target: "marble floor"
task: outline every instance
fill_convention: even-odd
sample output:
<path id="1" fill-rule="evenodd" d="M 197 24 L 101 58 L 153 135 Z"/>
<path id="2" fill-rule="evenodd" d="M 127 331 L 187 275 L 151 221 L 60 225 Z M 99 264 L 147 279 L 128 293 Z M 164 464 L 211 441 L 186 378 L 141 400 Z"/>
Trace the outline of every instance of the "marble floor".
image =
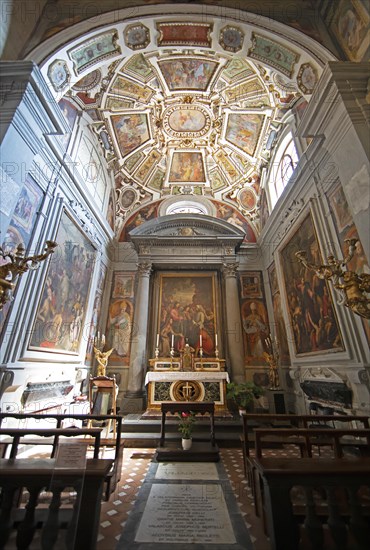
<path id="1" fill-rule="evenodd" d="M 219 463 L 158 463 L 154 461 L 155 449 L 144 449 L 126 448 L 124 452 L 124 456 L 121 481 L 109 502 L 102 504 L 97 550 L 132 550 L 136 549 L 165 550 L 176 545 L 176 550 L 200 550 L 204 548 L 229 550 L 270 550 L 270 544 L 262 529 L 261 521 L 254 514 L 252 495 L 244 477 L 242 450 L 233 448 L 220 450 L 221 459 Z M 194 512 L 193 502 L 197 502 L 198 513 Z"/>

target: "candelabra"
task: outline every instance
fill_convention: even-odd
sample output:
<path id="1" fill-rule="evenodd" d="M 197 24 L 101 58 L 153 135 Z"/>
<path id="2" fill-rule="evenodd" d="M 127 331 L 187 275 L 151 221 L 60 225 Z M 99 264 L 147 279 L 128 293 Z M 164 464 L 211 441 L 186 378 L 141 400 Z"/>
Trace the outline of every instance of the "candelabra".
<path id="1" fill-rule="evenodd" d="M 57 243 L 50 241 L 46 241 L 45 252 L 42 254 L 25 257 L 25 249 L 22 243 L 17 246 L 15 253 L 6 253 L 1 246 L 0 249 L 0 255 L 4 260 L 9 259 L 9 262 L 0 266 L 0 311 L 6 303 L 13 300 L 13 294 L 18 278 L 23 274 L 29 270 L 34 270 L 38 268 L 41 262 L 45 260 L 49 255 L 53 253 Z"/>
<path id="2" fill-rule="evenodd" d="M 279 353 L 278 348 L 278 344 L 277 340 L 273 341 L 270 336 L 264 340 L 268 351 L 263 354 L 265 359 L 269 365 L 269 375 L 270 389 L 273 390 L 279 389 L 280 387 L 278 368 Z"/>
<path id="3" fill-rule="evenodd" d="M 105 335 L 100 335 L 100 332 L 98 331 L 97 335 L 94 339 L 94 351 L 95 357 L 98 363 L 98 367 L 97 374 L 98 377 L 102 376 L 106 377 L 106 370 L 108 362 L 108 357 L 112 354 L 113 348 L 103 353 L 103 351 L 105 344 Z"/>
<path id="4" fill-rule="evenodd" d="M 352 271 L 343 269 L 353 257 L 358 239 L 346 239 L 344 242 L 348 244 L 348 254 L 341 260 L 336 259 L 333 254 L 328 255 L 328 265 L 316 265 L 312 264 L 307 261 L 307 252 L 303 250 L 296 252 L 295 255 L 300 263 L 308 269 L 313 270 L 318 278 L 332 281 L 334 288 L 340 293 L 341 298 L 338 302 L 339 305 L 344 305 L 363 318 L 370 319 L 370 298 L 367 296 L 370 291 L 370 274 L 358 274 Z"/>

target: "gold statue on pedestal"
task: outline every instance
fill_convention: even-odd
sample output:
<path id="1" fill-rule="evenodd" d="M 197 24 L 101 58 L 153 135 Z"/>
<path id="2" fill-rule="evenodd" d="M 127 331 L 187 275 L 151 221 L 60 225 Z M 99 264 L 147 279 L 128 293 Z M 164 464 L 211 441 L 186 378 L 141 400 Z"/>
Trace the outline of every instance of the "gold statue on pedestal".
<path id="1" fill-rule="evenodd" d="M 279 354 L 278 345 L 277 339 L 275 337 L 275 341 L 273 341 L 271 335 L 265 339 L 265 344 L 269 352 L 263 352 L 263 357 L 269 365 L 269 374 L 270 390 L 280 389 L 280 385 L 278 367 Z"/>
<path id="2" fill-rule="evenodd" d="M 188 340 L 187 338 L 186 341 L 184 348 L 180 351 L 182 359 L 181 366 L 181 370 L 184 371 L 193 371 L 194 369 L 193 360 L 194 348 L 189 345 Z"/>
<path id="3" fill-rule="evenodd" d="M 279 379 L 278 367 L 276 359 L 275 359 L 274 355 L 264 352 L 263 355 L 264 358 L 269 365 L 269 375 L 270 389 L 279 389 L 280 386 Z"/>
<path id="4" fill-rule="evenodd" d="M 98 365 L 97 376 L 106 376 L 106 370 L 108 362 L 108 358 L 111 354 L 113 350 L 113 348 L 105 352 L 95 347 L 94 346 L 94 350 L 96 361 L 97 359 Z"/>

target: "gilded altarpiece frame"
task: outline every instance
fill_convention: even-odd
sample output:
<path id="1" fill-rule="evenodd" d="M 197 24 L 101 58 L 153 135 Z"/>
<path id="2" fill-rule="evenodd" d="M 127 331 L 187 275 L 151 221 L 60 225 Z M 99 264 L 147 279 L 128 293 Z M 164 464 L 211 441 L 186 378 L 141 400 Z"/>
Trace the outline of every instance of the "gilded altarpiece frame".
<path id="1" fill-rule="evenodd" d="M 199 348 L 201 334 L 204 357 L 215 357 L 215 336 L 217 329 L 217 277 L 215 272 L 200 273 L 192 272 L 179 273 L 172 272 L 170 273 L 160 273 L 159 278 L 159 291 L 157 325 L 156 334 L 159 334 L 160 355 L 164 357 L 169 356 L 170 350 L 172 333 L 174 337 L 174 345 L 175 353 L 183 349 L 187 338 L 189 344 L 196 352 Z"/>

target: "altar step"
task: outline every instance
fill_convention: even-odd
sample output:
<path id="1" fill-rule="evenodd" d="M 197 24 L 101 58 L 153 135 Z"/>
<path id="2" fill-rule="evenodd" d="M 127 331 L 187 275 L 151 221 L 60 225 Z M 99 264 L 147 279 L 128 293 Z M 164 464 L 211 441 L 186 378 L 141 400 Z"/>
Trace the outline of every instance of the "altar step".
<path id="1" fill-rule="evenodd" d="M 125 415 L 122 427 L 122 438 L 125 443 L 125 447 L 137 448 L 153 447 L 157 447 L 159 444 L 161 424 L 160 419 L 143 419 L 138 415 Z M 215 439 L 218 446 L 222 448 L 240 447 L 240 437 L 242 433 L 242 427 L 240 419 L 232 420 L 218 420 L 215 418 Z M 199 419 L 194 427 L 193 436 L 194 441 L 199 442 L 209 442 L 210 438 L 210 426 L 209 419 Z M 178 422 L 169 418 L 166 421 L 166 442 L 175 442 L 180 441 L 181 435 L 178 430 Z"/>

